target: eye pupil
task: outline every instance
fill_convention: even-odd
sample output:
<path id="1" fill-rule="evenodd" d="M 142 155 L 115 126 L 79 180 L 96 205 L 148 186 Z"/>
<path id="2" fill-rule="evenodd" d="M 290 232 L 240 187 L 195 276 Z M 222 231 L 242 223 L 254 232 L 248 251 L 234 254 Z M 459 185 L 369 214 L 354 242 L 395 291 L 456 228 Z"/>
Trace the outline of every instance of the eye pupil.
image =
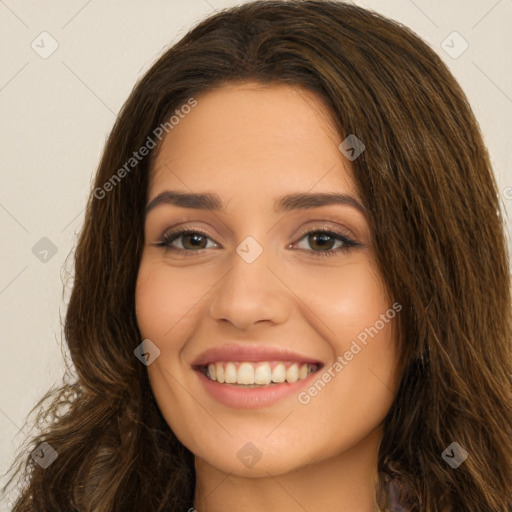
<path id="1" fill-rule="evenodd" d="M 321 249 L 325 249 L 326 247 L 325 243 L 327 242 L 327 245 L 332 245 L 334 241 L 332 236 L 328 234 L 320 234 L 316 233 L 318 234 L 313 234 L 309 235 L 309 242 L 314 249 L 314 245 L 319 243 L 319 248 Z M 314 241 L 312 244 L 312 240 Z"/>
<path id="2" fill-rule="evenodd" d="M 186 244 L 185 241 L 188 240 L 193 240 L 192 244 L 191 244 L 193 248 L 205 248 L 206 237 L 204 235 L 198 234 L 185 234 L 187 235 L 183 235 L 183 244 L 186 248 Z"/>

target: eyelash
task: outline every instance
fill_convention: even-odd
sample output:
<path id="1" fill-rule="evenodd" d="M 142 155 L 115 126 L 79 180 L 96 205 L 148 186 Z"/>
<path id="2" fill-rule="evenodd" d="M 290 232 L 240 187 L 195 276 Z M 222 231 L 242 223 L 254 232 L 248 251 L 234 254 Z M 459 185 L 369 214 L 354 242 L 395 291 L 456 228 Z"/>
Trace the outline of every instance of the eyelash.
<path id="1" fill-rule="evenodd" d="M 323 234 L 343 242 L 342 246 L 335 249 L 330 249 L 326 251 L 317 251 L 302 249 L 312 253 L 316 257 L 325 257 L 347 252 L 354 247 L 361 247 L 362 245 L 343 234 L 327 229 L 316 229 L 305 232 L 301 235 L 297 242 L 301 241 L 305 236 L 313 234 Z M 198 229 L 187 229 L 181 230 L 177 229 L 168 231 L 162 235 L 161 240 L 153 245 L 155 245 L 179 254 L 200 252 L 208 248 L 194 250 L 172 247 L 171 243 L 183 236 L 193 234 L 198 234 L 210 239 L 212 238 L 206 233 Z"/>

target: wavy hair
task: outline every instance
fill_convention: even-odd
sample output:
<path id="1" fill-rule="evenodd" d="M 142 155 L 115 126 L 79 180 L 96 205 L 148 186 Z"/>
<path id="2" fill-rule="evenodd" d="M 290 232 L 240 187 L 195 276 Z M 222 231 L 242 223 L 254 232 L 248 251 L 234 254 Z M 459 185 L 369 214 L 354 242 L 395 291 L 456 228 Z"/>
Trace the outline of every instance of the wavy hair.
<path id="1" fill-rule="evenodd" d="M 368 10 L 341 2 L 311 0 L 281 1 L 262 0 L 219 11 L 199 23 L 163 54 L 138 82 L 119 113 L 104 150 L 87 205 L 85 218 L 74 256 L 75 281 L 64 323 L 64 334 L 76 375 L 66 374 L 61 386 L 48 392 L 34 408 L 38 432 L 27 439 L 14 462 L 21 486 L 13 512 L 48 511 L 106 512 L 121 511 L 184 511 L 192 506 L 195 484 L 194 455 L 176 439 L 160 412 L 151 391 L 145 366 L 133 355 L 141 340 L 135 314 L 135 286 L 143 245 L 144 213 L 149 177 L 156 149 L 117 181 L 112 178 L 172 113 L 191 98 L 225 84 L 249 80 L 267 84 L 282 83 L 314 92 L 328 103 L 341 139 L 355 133 L 367 148 L 352 164 L 356 186 L 368 210 L 376 261 L 391 297 L 404 307 L 397 322 L 401 383 L 386 418 L 379 450 L 376 502 L 380 510 L 394 510 L 390 496 L 400 489 L 399 502 L 412 511 L 453 511 L 506 512 L 512 510 L 512 451 L 511 358 L 512 320 L 511 287 L 504 223 L 497 186 L 481 131 L 463 91 L 438 55 L 408 28 Z M 35 463 L 31 453 L 46 441 L 59 455 L 46 469 Z M 454 441 L 470 454 L 457 469 L 448 464 L 441 454 Z"/>

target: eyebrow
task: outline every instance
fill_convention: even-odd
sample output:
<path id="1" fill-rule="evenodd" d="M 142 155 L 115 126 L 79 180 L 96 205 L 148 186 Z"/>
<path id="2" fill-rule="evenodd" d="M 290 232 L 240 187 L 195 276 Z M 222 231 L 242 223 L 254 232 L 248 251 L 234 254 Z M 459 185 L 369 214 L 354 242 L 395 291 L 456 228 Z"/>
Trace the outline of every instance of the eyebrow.
<path id="1" fill-rule="evenodd" d="M 277 199 L 274 204 L 274 213 L 281 213 L 289 212 L 294 210 L 309 209 L 335 204 L 352 206 L 364 214 L 367 212 L 366 207 L 358 200 L 350 195 L 337 193 L 295 193 L 285 195 Z M 191 193 L 172 191 L 164 191 L 151 200 L 146 208 L 146 214 L 159 205 L 169 204 L 184 208 L 219 211 L 226 211 L 226 206 L 218 195 L 212 192 L 196 193 Z"/>

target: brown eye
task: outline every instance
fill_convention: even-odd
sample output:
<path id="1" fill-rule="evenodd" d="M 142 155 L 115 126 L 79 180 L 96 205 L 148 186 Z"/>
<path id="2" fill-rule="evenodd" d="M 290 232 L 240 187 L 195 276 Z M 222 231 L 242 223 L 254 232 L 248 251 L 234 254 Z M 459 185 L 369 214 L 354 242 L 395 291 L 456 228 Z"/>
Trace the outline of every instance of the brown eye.
<path id="1" fill-rule="evenodd" d="M 207 241 L 212 239 L 207 234 L 200 231 L 192 230 L 181 230 L 183 231 L 171 232 L 167 232 L 161 237 L 161 241 L 156 244 L 157 246 L 164 247 L 167 249 L 178 251 L 192 251 L 210 248 L 212 247 L 207 247 Z M 181 240 L 181 247 L 174 245 L 174 242 Z"/>
<path id="2" fill-rule="evenodd" d="M 316 256 L 327 256 L 349 251 L 353 247 L 359 247 L 361 245 L 343 234 L 327 230 L 317 230 L 306 232 L 299 240 L 297 243 L 299 243 L 306 238 L 307 244 L 312 250 L 308 250 L 308 247 L 298 247 L 312 253 Z M 333 247 L 337 244 L 337 247 Z"/>
<path id="3" fill-rule="evenodd" d="M 332 249 L 333 244 L 335 243 L 335 239 L 331 235 L 319 233 L 308 234 L 308 242 L 313 249 Z"/>
<path id="4" fill-rule="evenodd" d="M 185 249 L 202 249 L 206 248 L 207 242 L 207 238 L 203 235 L 195 233 L 197 234 L 185 234 L 181 236 L 182 240 L 182 244 Z M 190 244 L 188 247 L 188 242 Z"/>

